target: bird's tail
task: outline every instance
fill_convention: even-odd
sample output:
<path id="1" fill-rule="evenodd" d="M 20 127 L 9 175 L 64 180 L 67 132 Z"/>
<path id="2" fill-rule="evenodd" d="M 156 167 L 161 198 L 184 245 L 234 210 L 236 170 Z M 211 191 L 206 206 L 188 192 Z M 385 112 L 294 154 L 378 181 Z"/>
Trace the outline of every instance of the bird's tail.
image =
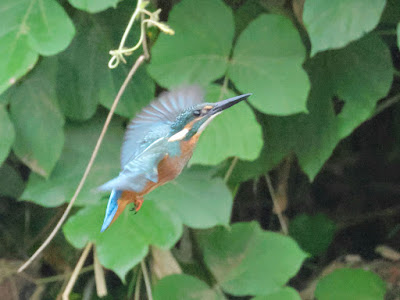
<path id="1" fill-rule="evenodd" d="M 123 211 L 128 203 L 130 202 L 128 201 L 120 201 L 123 199 L 120 199 L 123 192 L 122 191 L 113 189 L 110 195 L 108 203 L 106 210 L 105 216 L 101 230 L 101 232 L 104 232 L 118 217 Z"/>

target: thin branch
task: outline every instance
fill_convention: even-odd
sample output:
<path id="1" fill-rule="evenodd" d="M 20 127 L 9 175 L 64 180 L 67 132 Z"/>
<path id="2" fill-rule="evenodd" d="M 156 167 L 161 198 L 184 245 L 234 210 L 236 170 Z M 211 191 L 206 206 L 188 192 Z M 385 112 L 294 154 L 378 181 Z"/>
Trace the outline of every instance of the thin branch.
<path id="1" fill-rule="evenodd" d="M 36 279 L 34 279 L 34 283 L 38 285 L 50 283 L 64 280 L 66 277 L 72 275 L 72 272 L 71 272 L 67 274 L 62 274 L 53 276 Z M 83 274 L 87 272 L 95 270 L 93 265 L 91 265 L 83 268 L 82 268 L 79 274 Z M 20 275 L 24 274 L 25 273 L 21 273 Z"/>
<path id="2" fill-rule="evenodd" d="M 96 288 L 97 296 L 101 298 L 107 295 L 107 289 L 104 272 L 103 268 L 98 258 L 97 251 L 96 247 L 93 247 L 93 251 L 94 269 Z"/>
<path id="3" fill-rule="evenodd" d="M 145 56 L 141 54 L 138 58 L 128 74 L 119 91 L 108 114 L 107 118 L 105 122 L 102 130 L 85 171 L 77 188 L 71 200 L 62 216 L 57 224 L 51 233 L 45 241 L 39 248 L 18 270 L 18 272 L 21 272 L 32 263 L 35 258 L 45 249 L 52 240 L 59 230 L 66 219 L 84 184 L 95 160 L 104 137 L 110 123 L 113 115 L 118 103 L 128 84 L 135 73 L 139 67 L 145 60 Z"/>
<path id="4" fill-rule="evenodd" d="M 288 227 L 279 207 L 278 201 L 277 200 L 275 196 L 275 192 L 271 182 L 271 180 L 268 174 L 266 174 L 265 177 L 266 181 L 275 209 L 277 215 L 283 232 L 286 235 L 288 235 Z"/>
<path id="5" fill-rule="evenodd" d="M 144 259 L 141 262 L 141 267 L 144 279 L 147 295 L 149 300 L 153 300 L 151 288 L 150 281 Z"/>
<path id="6" fill-rule="evenodd" d="M 238 161 L 238 157 L 234 157 L 229 168 L 226 173 L 224 178 L 224 182 L 227 183 L 236 165 Z"/>
<path id="7" fill-rule="evenodd" d="M 137 279 L 135 287 L 134 300 L 139 300 L 140 298 L 140 285 L 142 277 L 142 273 L 141 269 L 138 269 L 138 275 L 136 281 Z"/>
<path id="8" fill-rule="evenodd" d="M 69 281 L 62 295 L 62 299 L 64 300 L 68 300 L 70 294 L 77 279 L 85 261 L 93 245 L 90 241 L 84 249 L 82 254 L 77 263 Z"/>
<path id="9" fill-rule="evenodd" d="M 374 113 L 373 113 L 372 117 L 373 117 L 379 114 L 386 109 L 400 101 L 400 94 L 397 94 L 385 100 L 378 105 L 377 106 Z"/>
<path id="10" fill-rule="evenodd" d="M 147 39 L 146 33 L 145 31 L 143 40 L 142 45 L 143 50 L 146 60 L 149 60 L 150 56 L 150 52 L 149 54 Z M 142 24 L 145 19 L 145 15 L 143 14 L 141 14 L 141 18 Z"/>
<path id="11" fill-rule="evenodd" d="M 373 211 L 369 213 L 360 216 L 356 216 L 351 218 L 346 219 L 337 221 L 337 226 L 338 230 L 343 230 L 347 228 L 361 224 L 365 222 L 379 218 L 387 218 L 396 215 L 400 213 L 400 204 L 399 206 L 395 206 L 384 209 L 383 210 Z"/>

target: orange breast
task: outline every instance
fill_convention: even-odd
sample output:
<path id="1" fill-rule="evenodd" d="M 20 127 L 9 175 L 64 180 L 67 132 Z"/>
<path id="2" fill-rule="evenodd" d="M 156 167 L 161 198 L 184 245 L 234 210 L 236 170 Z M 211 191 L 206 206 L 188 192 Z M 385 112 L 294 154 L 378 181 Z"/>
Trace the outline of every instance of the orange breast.
<path id="1" fill-rule="evenodd" d="M 150 192 L 154 189 L 172 180 L 178 176 L 181 172 L 191 157 L 194 149 L 200 135 L 196 134 L 189 140 L 180 142 L 181 156 L 171 157 L 167 154 L 160 162 L 158 166 L 158 182 L 149 181 L 145 187 L 141 192 L 128 191 L 124 191 L 121 198 L 131 198 L 142 197 Z M 134 200 L 129 201 L 134 203 Z"/>
<path id="2" fill-rule="evenodd" d="M 188 141 L 180 141 L 181 152 L 181 156 L 171 157 L 167 155 L 162 159 L 158 166 L 158 182 L 149 181 L 141 192 L 127 191 L 123 191 L 120 199 L 118 199 L 118 208 L 115 214 L 111 223 L 112 224 L 124 210 L 126 206 L 130 203 L 135 203 L 136 207 L 140 207 L 143 200 L 143 196 L 147 194 L 156 188 L 172 180 L 178 176 L 181 172 L 191 157 L 196 144 L 200 135 L 197 134 Z"/>

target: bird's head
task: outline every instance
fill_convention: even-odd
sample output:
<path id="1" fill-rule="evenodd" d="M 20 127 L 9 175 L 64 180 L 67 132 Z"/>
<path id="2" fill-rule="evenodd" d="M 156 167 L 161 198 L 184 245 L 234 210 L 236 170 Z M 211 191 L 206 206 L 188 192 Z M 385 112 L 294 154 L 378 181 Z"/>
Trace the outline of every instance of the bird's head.
<path id="1" fill-rule="evenodd" d="M 178 115 L 175 121 L 171 126 L 171 133 L 168 141 L 172 142 L 173 141 L 188 140 L 196 134 L 198 133 L 200 134 L 210 123 L 214 118 L 226 109 L 232 106 L 249 97 L 252 94 L 245 94 L 231 98 L 214 103 L 203 103 L 197 104 L 187 109 Z"/>

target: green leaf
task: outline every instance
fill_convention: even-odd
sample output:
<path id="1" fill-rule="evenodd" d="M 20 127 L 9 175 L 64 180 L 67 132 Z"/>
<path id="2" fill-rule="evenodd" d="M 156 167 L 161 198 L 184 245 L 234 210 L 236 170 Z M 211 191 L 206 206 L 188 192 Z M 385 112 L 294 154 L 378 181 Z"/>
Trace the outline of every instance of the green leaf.
<path id="1" fill-rule="evenodd" d="M 64 135 L 63 131 L 64 119 L 59 107 L 55 92 L 56 80 L 55 82 L 56 62 L 54 59 L 48 58 L 43 60 L 27 78 L 19 85 L 10 90 L 7 94 L 10 98 L 10 111 L 16 132 L 16 139 L 13 146 L 13 150 L 20 160 L 26 164 L 31 169 L 42 176 L 47 178 L 50 174 L 61 154 L 64 142 Z"/>
<path id="2" fill-rule="evenodd" d="M 183 299 L 200 300 L 207 299 L 212 300 L 225 299 L 225 297 L 217 292 L 211 288 L 205 283 L 195 277 L 183 274 L 177 275 L 171 275 L 163 278 L 154 286 L 153 296 L 155 300 Z"/>
<path id="3" fill-rule="evenodd" d="M 266 7 L 258 1 L 246 1 L 237 9 L 234 12 L 235 27 L 235 31 L 236 35 L 239 35 L 248 25 L 248 24 L 261 14 L 266 12 Z"/>
<path id="4" fill-rule="evenodd" d="M 252 300 L 301 300 L 299 293 L 294 289 L 290 287 L 285 287 L 283 288 L 277 292 L 264 296 L 258 296 L 253 298 Z"/>
<path id="5" fill-rule="evenodd" d="M 1 165 L 8 155 L 15 138 L 15 131 L 13 125 L 10 120 L 7 112 L 4 106 L 0 105 L 0 165 Z"/>
<path id="6" fill-rule="evenodd" d="M 229 157 L 234 156 L 249 160 L 253 160 L 257 158 L 259 154 L 263 144 L 261 128 L 257 121 L 253 112 L 249 106 L 245 103 L 241 103 L 232 107 L 214 119 L 202 134 L 190 162 L 192 164 L 199 164 L 214 165 L 219 163 Z M 224 93 L 221 90 L 221 86 L 212 85 L 207 89 L 206 101 L 213 102 L 235 96 L 233 92 L 229 90 Z"/>
<path id="7" fill-rule="evenodd" d="M 188 170 L 177 179 L 153 191 L 150 195 L 145 197 L 146 201 L 137 215 L 127 209 L 103 235 L 99 232 L 103 220 L 106 207 L 106 201 L 100 205 L 89 205 L 80 211 L 68 221 L 64 228 L 67 239 L 76 247 L 81 248 L 89 241 L 94 241 L 99 249 L 99 259 L 104 266 L 113 270 L 124 280 L 126 272 L 139 262 L 147 253 L 150 244 L 165 248 L 171 248 L 182 234 L 182 223 L 192 227 L 201 228 L 206 228 L 221 224 L 228 225 L 232 204 L 232 198 L 229 191 L 221 180 L 212 178 L 209 171 Z"/>
<path id="8" fill-rule="evenodd" d="M 104 10 L 108 8 L 113 7 L 115 8 L 120 0 L 69 0 L 70 4 L 76 8 L 79 9 L 92 13 L 96 13 Z M 131 8 L 134 9 L 134 7 Z"/>
<path id="9" fill-rule="evenodd" d="M 286 115 L 306 111 L 306 101 L 310 85 L 306 72 L 302 69 L 302 64 L 305 58 L 305 50 L 298 32 L 288 18 L 276 15 L 262 15 L 252 22 L 243 32 L 238 39 L 229 68 L 228 74 L 239 90 L 243 92 L 252 92 L 253 96 L 249 100 L 256 108 L 265 113 L 280 115 Z"/>
<path id="10" fill-rule="evenodd" d="M 223 225 L 227 226 L 229 224 L 232 207 L 232 197 L 230 192 L 221 178 L 212 178 L 210 172 L 199 170 L 201 169 L 191 168 L 185 172 L 169 184 L 159 187 L 149 194 L 146 198 L 165 204 L 179 216 L 183 223 L 193 228 L 208 228 L 217 225 Z"/>
<path id="11" fill-rule="evenodd" d="M 88 206 L 78 212 L 77 214 L 70 218 L 63 228 L 65 236 L 72 245 L 78 248 L 84 247 L 86 243 L 90 241 L 95 242 L 98 256 L 101 264 L 117 273 L 123 282 L 124 281 L 126 273 L 137 264 L 146 256 L 150 244 L 165 249 L 172 247 L 177 241 L 182 233 L 182 224 L 169 209 L 163 207 L 152 201 L 145 201 L 138 215 L 127 209 L 124 212 L 112 226 L 103 233 L 99 233 L 103 221 L 105 210 L 105 204 Z"/>
<path id="12" fill-rule="evenodd" d="M 315 291 L 315 295 L 318 300 L 334 300 L 338 299 L 345 300 L 361 299 L 368 300 L 376 300 L 381 299 L 383 300 L 386 292 L 386 284 L 379 276 L 369 271 L 358 269 L 350 269 L 344 268 L 342 269 L 338 269 L 321 279 L 318 283 Z"/>
<path id="13" fill-rule="evenodd" d="M 229 229 L 219 227 L 209 231 L 199 233 L 199 240 L 203 253 L 205 263 L 225 292 L 238 296 L 241 295 L 267 295 L 279 291 L 287 282 L 292 277 L 297 273 L 307 255 L 303 252 L 291 238 L 272 232 L 263 231 L 256 222 L 250 223 L 236 223 Z"/>
<path id="14" fill-rule="evenodd" d="M 316 256 L 326 251 L 333 239 L 336 229 L 335 223 L 323 214 L 316 214 L 315 216 L 311 216 L 304 214 L 302 214 L 295 217 L 290 223 L 289 231 L 291 236 L 295 239 L 303 250 L 315 256 Z"/>
<path id="15" fill-rule="evenodd" d="M 21 195 L 24 188 L 24 182 L 19 172 L 15 168 L 5 162 L 0 168 L 0 196 L 4 196 L 8 197 L 17 198 Z"/>
<path id="16" fill-rule="evenodd" d="M 234 33 L 234 24 L 232 12 L 221 0 L 205 0 L 201 1 L 191 0 L 183 0 L 174 6 L 169 15 L 168 24 L 176 31 L 174 36 L 161 35 L 155 44 L 152 48 L 152 60 L 148 69 L 153 78 L 161 85 L 167 87 L 171 87 L 181 85 L 185 83 L 196 83 L 205 86 L 223 75 L 226 71 L 229 55 L 232 45 Z"/>
<path id="17" fill-rule="evenodd" d="M 110 57 L 108 51 L 115 47 L 113 37 L 119 35 L 117 28 L 125 26 L 122 22 L 125 18 L 115 21 L 106 13 L 88 18 L 87 14 L 78 13 L 76 19 L 78 34 L 68 49 L 58 56 L 59 62 L 59 69 L 57 80 L 60 84 L 57 85 L 57 93 L 60 103 L 65 115 L 72 119 L 79 120 L 87 120 L 93 116 L 99 103 L 110 108 L 117 93 L 128 73 L 130 67 L 122 65 L 115 69 L 109 69 L 107 65 Z M 127 87 L 117 107 L 116 113 L 128 117 L 132 117 L 144 107 L 154 97 L 155 84 L 147 74 L 144 67 L 140 67 Z M 138 57 L 134 54 L 129 61 L 129 66 Z M 114 14 L 122 14 L 121 9 L 117 9 Z"/>
<path id="18" fill-rule="evenodd" d="M 265 147 L 259 159 L 247 167 L 250 168 L 255 166 L 260 172 L 264 173 L 277 165 L 283 158 L 291 153 L 295 152 L 302 168 L 310 178 L 314 178 L 329 157 L 340 140 L 348 136 L 358 126 L 373 115 L 377 101 L 386 96 L 392 83 L 393 69 L 390 52 L 380 38 L 374 35 L 369 35 L 361 40 L 353 43 L 343 49 L 321 53 L 311 60 L 307 66 L 312 84 L 308 104 L 309 114 L 300 114 L 286 117 L 260 116 L 260 121 L 264 130 Z M 345 102 L 341 111 L 336 115 L 333 106 L 332 100 L 336 95 Z M 238 164 L 236 172 L 240 171 L 243 165 Z"/>
<path id="19" fill-rule="evenodd" d="M 83 174 L 101 130 L 106 117 L 104 114 L 98 114 L 88 122 L 82 123 L 68 122 L 65 127 L 65 141 L 62 154 L 53 171 L 47 180 L 45 180 L 36 174 L 30 174 L 27 186 L 21 198 L 24 200 L 28 200 L 47 207 L 52 207 L 57 206 L 69 201 L 73 194 Z M 119 173 L 119 162 L 120 148 L 123 138 L 122 121 L 114 117 L 106 135 L 92 169 L 82 190 L 77 200 L 77 205 L 85 205 L 98 202 L 101 195 L 95 189 Z"/>
<path id="20" fill-rule="evenodd" d="M 16 82 L 16 80 L 30 70 L 34 65 L 38 58 L 38 54 L 47 55 L 53 55 L 65 49 L 71 41 L 75 31 L 72 23 L 68 16 L 62 8 L 56 1 L 52 0 L 43 1 L 23 0 L 17 2 L 13 0 L 3 0 L 0 5 L 0 70 L 2 70 L 0 77 L 0 93 L 4 92 L 8 87 Z"/>
<path id="21" fill-rule="evenodd" d="M 307 0 L 304 5 L 303 16 L 303 20 L 311 40 L 312 47 L 311 52 L 312 56 L 319 52 L 324 50 L 341 48 L 353 41 L 358 39 L 376 27 L 386 4 L 386 0 L 374 0 L 370 1 L 358 0 L 343 0 L 331 1 Z"/>

